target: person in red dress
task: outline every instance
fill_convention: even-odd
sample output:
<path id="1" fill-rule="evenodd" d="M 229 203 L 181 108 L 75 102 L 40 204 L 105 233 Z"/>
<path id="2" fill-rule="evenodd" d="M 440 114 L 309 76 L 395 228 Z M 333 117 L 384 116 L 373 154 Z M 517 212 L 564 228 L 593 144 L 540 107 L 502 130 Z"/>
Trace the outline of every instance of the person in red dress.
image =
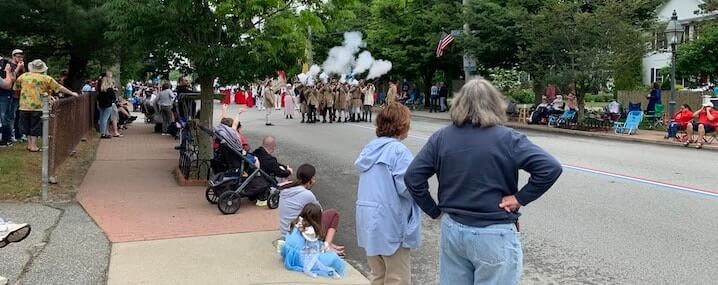
<path id="1" fill-rule="evenodd" d="M 220 93 L 224 96 L 223 97 L 222 103 L 225 104 L 229 105 L 231 102 L 231 90 L 229 89 L 220 89 Z"/>

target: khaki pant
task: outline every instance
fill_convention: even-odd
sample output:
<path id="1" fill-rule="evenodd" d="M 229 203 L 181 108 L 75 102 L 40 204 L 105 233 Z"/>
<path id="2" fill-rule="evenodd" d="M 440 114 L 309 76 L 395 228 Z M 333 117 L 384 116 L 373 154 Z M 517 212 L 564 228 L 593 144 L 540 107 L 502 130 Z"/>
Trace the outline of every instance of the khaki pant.
<path id="1" fill-rule="evenodd" d="M 407 285 L 411 284 L 411 261 L 410 250 L 406 248 L 400 248 L 391 256 L 368 256 L 368 263 L 371 270 L 369 278 L 371 282 L 371 285 Z"/>

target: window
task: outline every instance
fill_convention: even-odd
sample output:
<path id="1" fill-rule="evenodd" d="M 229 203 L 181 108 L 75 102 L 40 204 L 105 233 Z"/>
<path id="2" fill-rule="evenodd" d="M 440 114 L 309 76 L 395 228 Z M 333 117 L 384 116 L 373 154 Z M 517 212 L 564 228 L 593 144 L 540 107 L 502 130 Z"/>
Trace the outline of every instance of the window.
<path id="1" fill-rule="evenodd" d="M 682 40 L 682 43 L 687 42 L 692 40 L 690 32 L 691 31 L 690 27 L 691 27 L 690 25 L 686 25 L 684 28 L 684 32 Z"/>
<path id="2" fill-rule="evenodd" d="M 657 82 L 662 83 L 664 79 L 660 69 L 655 69 L 655 81 L 653 82 Z"/>

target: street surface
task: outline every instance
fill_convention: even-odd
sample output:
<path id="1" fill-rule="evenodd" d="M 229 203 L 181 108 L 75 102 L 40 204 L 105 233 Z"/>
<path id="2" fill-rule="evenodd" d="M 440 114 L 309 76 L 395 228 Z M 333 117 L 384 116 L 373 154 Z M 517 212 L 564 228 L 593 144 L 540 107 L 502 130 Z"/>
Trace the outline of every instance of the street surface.
<path id="1" fill-rule="evenodd" d="M 718 196 L 704 193 L 718 190 L 716 153 L 683 148 L 611 141 L 534 132 L 526 132 L 531 140 L 545 148 L 565 165 L 564 173 L 558 182 L 545 196 L 521 210 L 523 214 L 521 221 L 525 259 L 524 284 L 709 284 L 718 279 L 718 244 L 714 241 L 718 233 Z M 375 136 L 370 123 L 300 124 L 300 119 L 286 120 L 277 110 L 272 117 L 276 126 L 264 127 L 264 112 L 252 110 L 242 114 L 243 131 L 249 136 L 253 148 L 258 147 L 262 137 L 271 134 L 278 138 L 279 149 L 275 156 L 295 169 L 304 162 L 312 164 L 318 168 L 318 183 L 315 192 L 325 208 L 337 208 L 342 215 L 338 242 L 347 245 L 347 260 L 365 274 L 368 270 L 363 250 L 356 246 L 354 216 L 358 175 L 352 164 L 363 146 Z M 423 215 L 423 246 L 412 253 L 414 284 L 437 284 L 438 271 L 439 223 Z M 449 121 L 414 117 L 409 138 L 403 141 L 415 155 L 433 132 L 447 125 Z M 234 115 L 234 105 L 228 114 Z M 435 194 L 435 180 L 431 185 Z"/>

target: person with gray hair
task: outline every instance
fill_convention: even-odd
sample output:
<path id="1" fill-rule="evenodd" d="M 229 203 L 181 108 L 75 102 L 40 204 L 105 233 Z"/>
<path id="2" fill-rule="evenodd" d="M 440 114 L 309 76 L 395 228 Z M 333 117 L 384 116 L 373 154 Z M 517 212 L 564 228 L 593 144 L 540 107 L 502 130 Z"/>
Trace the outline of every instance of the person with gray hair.
<path id="1" fill-rule="evenodd" d="M 506 103 L 502 94 L 488 81 L 482 78 L 475 78 L 466 83 L 454 100 L 450 113 L 452 124 L 434 133 L 410 165 L 405 175 L 405 184 L 412 197 L 426 214 L 435 219 L 442 217 L 440 261 L 440 284 L 462 285 L 475 284 L 519 284 L 522 272 L 523 256 L 518 225 L 519 209 L 542 196 L 556 181 L 562 172 L 561 164 L 548 153 L 533 143 L 524 135 L 503 125 L 506 121 Z M 438 205 L 430 195 L 428 179 L 436 174 L 438 181 Z M 520 168 L 531 175 L 527 183 L 519 190 L 518 180 Z"/>

